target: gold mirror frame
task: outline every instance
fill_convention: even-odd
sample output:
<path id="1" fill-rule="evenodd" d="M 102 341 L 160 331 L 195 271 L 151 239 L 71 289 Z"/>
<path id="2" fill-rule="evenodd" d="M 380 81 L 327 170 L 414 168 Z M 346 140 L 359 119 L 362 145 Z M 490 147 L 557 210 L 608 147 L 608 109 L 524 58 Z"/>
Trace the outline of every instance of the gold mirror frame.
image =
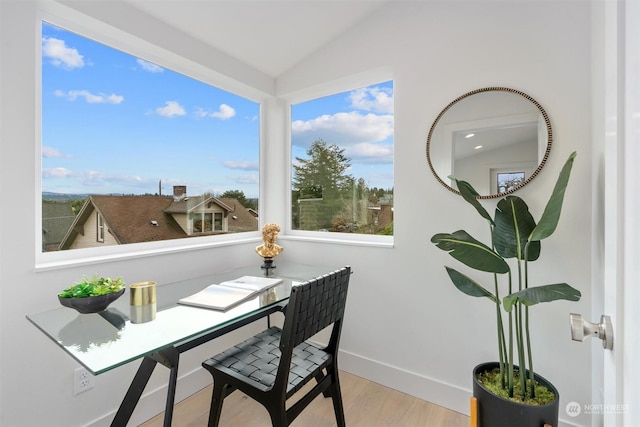
<path id="1" fill-rule="evenodd" d="M 440 122 L 442 118 L 452 107 L 465 99 L 478 94 L 497 91 L 510 93 L 522 97 L 532 103 L 540 113 L 545 122 L 547 133 L 547 142 L 543 157 L 539 162 L 536 169 L 522 182 L 507 191 L 477 196 L 481 199 L 488 199 L 502 197 L 518 190 L 526 185 L 537 176 L 545 164 L 550 152 L 552 143 L 552 130 L 549 118 L 546 112 L 543 108 L 534 98 L 523 92 L 511 88 L 503 87 L 487 87 L 468 92 L 461 96 L 455 99 L 444 108 L 433 122 L 428 135 L 426 146 L 426 154 L 430 170 L 434 176 L 445 188 L 454 193 L 459 195 L 461 193 L 446 183 L 442 177 L 438 175 L 432 161 L 431 154 L 432 138 L 436 127 Z M 473 185 L 475 183 L 469 182 Z"/>

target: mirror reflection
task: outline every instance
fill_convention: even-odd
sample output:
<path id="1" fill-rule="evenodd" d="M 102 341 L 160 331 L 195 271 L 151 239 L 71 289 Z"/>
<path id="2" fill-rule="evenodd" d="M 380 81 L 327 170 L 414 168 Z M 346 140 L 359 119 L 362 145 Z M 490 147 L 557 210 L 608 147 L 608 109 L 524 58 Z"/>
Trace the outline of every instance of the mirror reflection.
<path id="1" fill-rule="evenodd" d="M 510 88 L 490 87 L 469 92 L 451 102 L 438 116 L 431 127 L 427 142 L 427 156 L 430 168 L 438 181 L 451 191 L 458 193 L 449 175 L 470 182 L 483 198 L 499 197 L 517 190 L 532 180 L 543 167 L 551 148 L 552 136 L 549 118 L 539 103 L 525 93 Z"/>

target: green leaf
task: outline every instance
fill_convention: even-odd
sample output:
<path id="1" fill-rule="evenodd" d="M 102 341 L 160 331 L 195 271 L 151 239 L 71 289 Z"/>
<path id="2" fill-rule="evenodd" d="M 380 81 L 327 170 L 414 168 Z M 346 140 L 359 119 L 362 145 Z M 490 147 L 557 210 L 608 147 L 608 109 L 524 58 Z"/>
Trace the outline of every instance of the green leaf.
<path id="1" fill-rule="evenodd" d="M 443 250 L 448 251 L 451 256 L 468 266 L 475 269 L 488 272 L 503 274 L 509 272 L 509 267 L 504 259 L 490 248 L 472 237 L 465 230 L 458 230 L 452 234 L 442 233 L 437 234 L 432 237 L 431 242 L 436 244 L 437 247 Z"/>
<path id="2" fill-rule="evenodd" d="M 125 284 L 120 276 L 116 279 L 99 277 L 95 275 L 90 279 L 85 278 L 80 282 L 61 291 L 58 296 L 65 298 L 82 298 L 94 296 L 98 296 L 120 291 L 120 290 L 125 288 Z"/>
<path id="3" fill-rule="evenodd" d="M 561 171 L 551 196 L 546 206 L 542 216 L 538 224 L 529 237 L 529 241 L 539 241 L 550 236 L 555 230 L 557 226 L 561 212 L 565 191 L 567 186 L 576 152 L 573 152 L 566 161 Z"/>
<path id="4" fill-rule="evenodd" d="M 445 267 L 449 276 L 456 287 L 465 294 L 474 297 L 486 297 L 496 303 L 496 297 L 490 292 L 472 279 L 450 267 Z"/>
<path id="5" fill-rule="evenodd" d="M 473 188 L 471 184 L 466 181 L 459 180 L 453 176 L 449 176 L 450 179 L 454 180 L 459 191 L 464 199 L 474 207 L 481 216 L 489 221 L 492 226 L 494 222 L 489 214 L 480 203 L 478 199 L 479 193 Z"/>
<path id="6" fill-rule="evenodd" d="M 498 253 L 505 258 L 511 258 L 524 259 L 524 248 L 530 235 L 536 226 L 535 220 L 531 214 L 526 203 L 520 198 L 516 196 L 507 196 L 498 202 L 495 213 L 495 226 L 493 230 L 493 243 Z M 529 244 L 528 255 L 528 261 L 535 261 L 540 256 L 540 242 L 534 242 Z"/>
<path id="7" fill-rule="evenodd" d="M 540 303 L 561 300 L 578 301 L 582 295 L 579 291 L 565 283 L 555 284 L 533 287 L 516 292 L 503 298 L 505 311 L 510 312 L 514 305 L 519 303 L 530 306 Z"/>

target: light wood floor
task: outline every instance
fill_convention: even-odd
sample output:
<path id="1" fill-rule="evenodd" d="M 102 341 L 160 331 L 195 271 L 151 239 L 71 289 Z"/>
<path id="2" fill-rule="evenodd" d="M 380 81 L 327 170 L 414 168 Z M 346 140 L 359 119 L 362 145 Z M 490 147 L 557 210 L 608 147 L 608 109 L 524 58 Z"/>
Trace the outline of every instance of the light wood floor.
<path id="1" fill-rule="evenodd" d="M 351 374 L 341 371 L 340 376 L 346 422 L 349 427 L 469 427 L 469 417 L 391 389 Z M 225 399 L 222 412 L 220 427 L 272 427 L 267 411 L 259 404 L 237 390 Z M 206 427 L 212 387 L 210 386 L 175 405 L 172 425 L 182 427 Z M 336 425 L 331 400 L 318 396 L 291 425 L 299 427 L 332 427 Z M 162 427 L 164 413 L 159 415 L 141 425 L 140 427 Z"/>

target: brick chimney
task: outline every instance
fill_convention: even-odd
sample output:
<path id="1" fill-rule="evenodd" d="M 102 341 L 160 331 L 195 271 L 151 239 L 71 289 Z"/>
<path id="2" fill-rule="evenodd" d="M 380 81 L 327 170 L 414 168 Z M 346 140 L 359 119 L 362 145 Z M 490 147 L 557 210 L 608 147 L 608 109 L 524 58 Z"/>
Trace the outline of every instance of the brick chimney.
<path id="1" fill-rule="evenodd" d="M 187 187 L 185 186 L 179 185 L 175 185 L 177 186 L 173 186 L 173 194 L 174 200 L 181 200 L 185 198 L 186 197 L 186 193 Z"/>

